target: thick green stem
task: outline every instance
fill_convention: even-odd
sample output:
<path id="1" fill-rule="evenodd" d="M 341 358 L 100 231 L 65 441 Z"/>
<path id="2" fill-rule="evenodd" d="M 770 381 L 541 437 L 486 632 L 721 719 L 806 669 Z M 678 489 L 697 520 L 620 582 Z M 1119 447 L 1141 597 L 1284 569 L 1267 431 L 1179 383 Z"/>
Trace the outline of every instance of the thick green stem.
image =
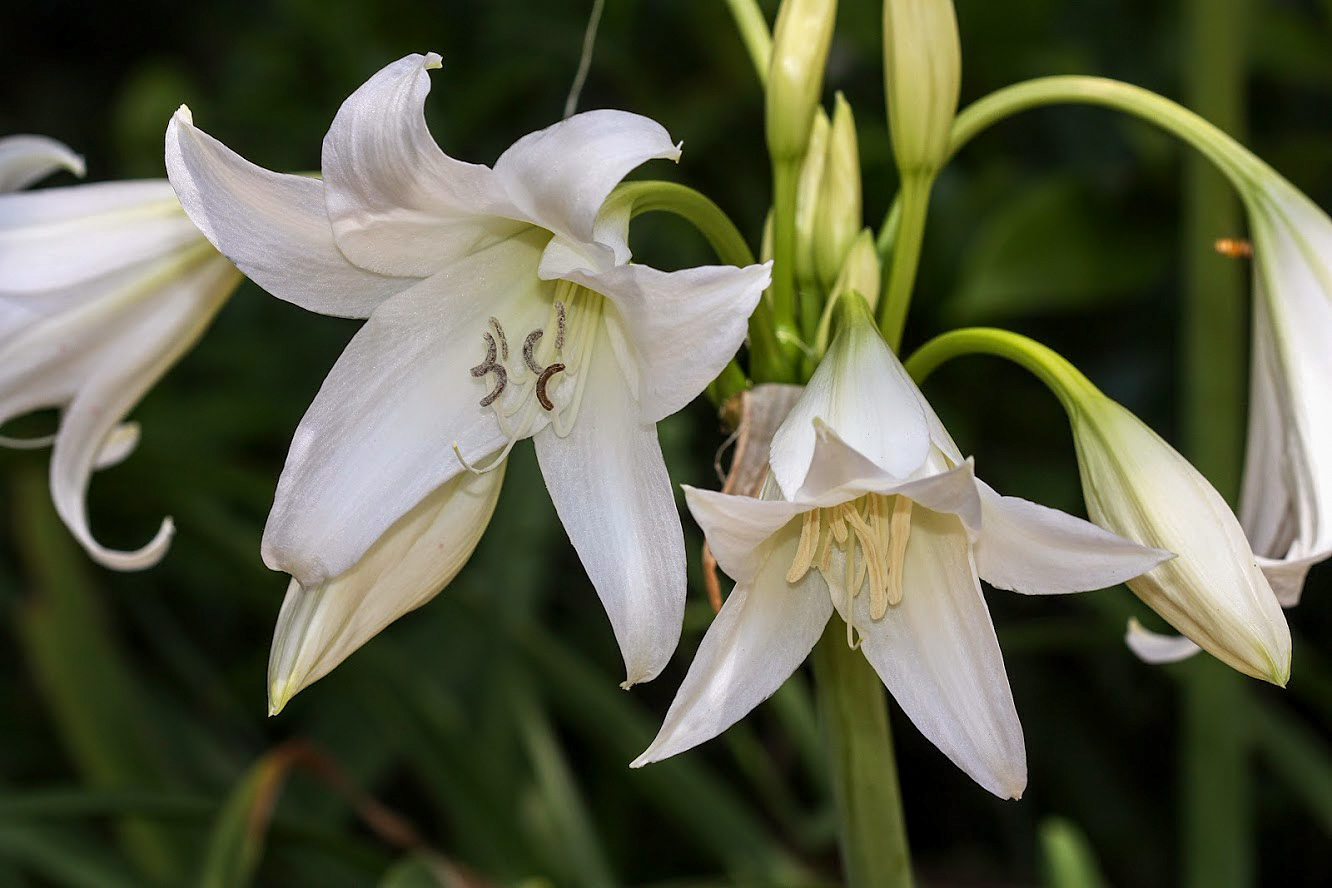
<path id="1" fill-rule="evenodd" d="M 1243 215 L 1233 190 L 1201 157 L 1186 160 L 1184 189 L 1185 281 L 1180 336 L 1182 451 L 1233 505 L 1238 488 L 1245 430 L 1247 324 L 1243 265 L 1215 253 L 1209 246 L 1218 238 L 1240 233 Z M 1182 674 L 1183 714 L 1180 748 L 1183 799 L 1184 879 L 1185 888 L 1241 888 L 1252 883 L 1254 867 L 1248 690 L 1242 678 L 1216 661 L 1200 660 Z M 1244 80 L 1248 0 L 1188 0 L 1183 5 L 1186 46 L 1185 98 L 1217 128 L 1206 132 L 1209 143 L 1223 131 L 1239 137 L 1244 125 Z M 1233 178 L 1227 164 L 1210 157 Z"/>
<path id="2" fill-rule="evenodd" d="M 900 206 L 895 238 L 892 243 L 891 265 L 879 306 L 879 325 L 885 340 L 894 351 L 899 350 L 918 268 L 933 176 L 909 176 L 904 179 L 894 210 Z"/>
<path id="3" fill-rule="evenodd" d="M 770 31 L 762 12 L 755 0 L 726 0 L 727 4 L 746 49 L 756 70 L 760 83 L 766 85 L 769 70 L 772 44 Z"/>
<path id="4" fill-rule="evenodd" d="M 770 292 L 773 318 L 779 340 L 796 341 L 800 338 L 796 326 L 796 305 L 794 268 L 796 248 L 795 210 L 800 164 L 800 158 L 788 159 L 774 158 L 773 176 L 774 182 L 773 207 L 773 279 Z"/>
<path id="5" fill-rule="evenodd" d="M 850 888 L 905 888 L 912 885 L 910 859 L 883 685 L 862 654 L 849 648 L 841 625 L 834 619 L 813 652 L 819 711 L 825 739 L 839 825 L 839 839 L 845 884 Z"/>

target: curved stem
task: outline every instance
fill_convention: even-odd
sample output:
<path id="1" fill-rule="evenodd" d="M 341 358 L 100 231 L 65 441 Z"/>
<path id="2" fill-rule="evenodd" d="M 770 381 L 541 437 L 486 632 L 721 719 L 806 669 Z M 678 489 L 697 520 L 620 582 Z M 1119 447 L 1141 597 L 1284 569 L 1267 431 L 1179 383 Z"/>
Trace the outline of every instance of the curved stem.
<path id="1" fill-rule="evenodd" d="M 754 66 L 760 83 L 766 87 L 770 63 L 772 41 L 767 23 L 755 0 L 726 0 L 737 29 Z"/>
<path id="2" fill-rule="evenodd" d="M 1069 75 L 1038 78 L 1001 89 L 973 103 L 957 115 L 950 135 L 949 152 L 950 157 L 980 132 L 996 122 L 1023 110 L 1053 104 L 1092 104 L 1126 112 L 1145 119 L 1187 142 L 1201 152 L 1239 186 L 1265 169 L 1265 165 L 1222 130 L 1183 106 L 1145 89 L 1115 80 L 1098 77 Z"/>
<path id="3" fill-rule="evenodd" d="M 906 370 L 918 384 L 923 382 L 935 369 L 952 358 L 968 354 L 983 353 L 1005 358 L 1018 364 L 1041 380 L 1058 398 L 1071 417 L 1075 413 L 1077 400 L 1093 395 L 1099 396 L 1100 392 L 1079 370 L 1053 350 L 1025 336 L 1000 329 L 975 327 L 955 330 L 936 337 L 918 349 L 905 363 Z"/>
<path id="4" fill-rule="evenodd" d="M 706 238 L 722 263 L 744 267 L 755 263 L 754 255 L 735 224 L 717 204 L 700 192 L 681 184 L 654 180 L 627 182 L 617 187 L 605 206 L 610 212 L 625 204 L 629 205 L 631 217 L 656 211 L 673 213 L 691 224 Z"/>

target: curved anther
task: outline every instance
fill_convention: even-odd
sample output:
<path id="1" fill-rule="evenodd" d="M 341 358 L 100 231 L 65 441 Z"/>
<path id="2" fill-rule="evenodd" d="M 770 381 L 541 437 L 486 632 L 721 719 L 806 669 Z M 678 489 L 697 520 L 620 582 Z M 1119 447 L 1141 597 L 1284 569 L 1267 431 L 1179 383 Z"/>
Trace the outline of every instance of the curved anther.
<path id="1" fill-rule="evenodd" d="M 556 362 L 550 365 L 543 370 L 537 380 L 535 390 L 537 399 L 543 409 L 550 411 L 554 410 L 554 405 L 547 395 L 546 386 L 550 379 L 556 374 L 565 370 L 565 364 Z"/>
<path id="2" fill-rule="evenodd" d="M 493 372 L 495 375 L 495 388 L 479 402 L 482 407 L 490 406 L 503 392 L 507 385 L 507 374 L 503 367 L 497 364 L 494 364 L 487 368 L 488 372 Z"/>

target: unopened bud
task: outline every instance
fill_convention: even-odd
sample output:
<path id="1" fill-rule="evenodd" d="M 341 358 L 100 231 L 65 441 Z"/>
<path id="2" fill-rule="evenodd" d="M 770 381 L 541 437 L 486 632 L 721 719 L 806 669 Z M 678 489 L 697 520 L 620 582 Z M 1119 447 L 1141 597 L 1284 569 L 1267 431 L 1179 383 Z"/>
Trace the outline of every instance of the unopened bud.
<path id="1" fill-rule="evenodd" d="M 1175 552 L 1177 557 L 1126 583 L 1137 596 L 1177 630 L 1217 658 L 1245 674 L 1283 686 L 1290 675 L 1291 642 L 1287 622 L 1235 516 L 1216 490 L 1188 461 L 1125 408 L 1088 386 L 1072 389 L 1070 413 L 1088 514 L 1096 524 L 1141 544 Z"/>
<path id="2" fill-rule="evenodd" d="M 946 160 L 949 135 L 957 105 L 960 85 L 960 46 L 952 0 L 885 0 L 883 8 L 885 83 L 891 139 L 898 167 L 903 176 L 937 171 Z"/>
<path id="3" fill-rule="evenodd" d="M 869 229 L 862 229 L 847 253 L 839 274 L 830 292 L 834 295 L 850 290 L 854 290 L 861 293 L 872 312 L 876 307 L 880 291 L 882 271 L 873 234 Z"/>
<path id="4" fill-rule="evenodd" d="M 816 211 L 813 252 L 819 282 L 826 290 L 836 280 L 848 251 L 862 225 L 861 185 L 857 139 L 854 118 L 849 104 L 840 93 L 836 97 Z"/>
<path id="5" fill-rule="evenodd" d="M 772 52 L 766 96 L 766 131 L 769 150 L 775 161 L 796 162 L 805 153 L 813 118 L 821 96 L 824 70 L 831 40 L 836 12 L 836 0 L 783 0 L 774 28 Z"/>
<path id="6" fill-rule="evenodd" d="M 816 214 L 827 153 L 830 125 L 828 117 L 822 108 L 818 108 L 813 118 L 808 142 L 798 181 L 794 219 L 796 244 L 794 269 L 797 285 L 802 289 L 814 287 L 816 280 L 814 249 Z"/>

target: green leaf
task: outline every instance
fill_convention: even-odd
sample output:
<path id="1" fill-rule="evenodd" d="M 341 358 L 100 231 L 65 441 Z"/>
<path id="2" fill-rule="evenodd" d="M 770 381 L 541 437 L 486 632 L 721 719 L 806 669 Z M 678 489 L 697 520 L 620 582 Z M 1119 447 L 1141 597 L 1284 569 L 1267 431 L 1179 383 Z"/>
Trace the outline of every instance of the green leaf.
<path id="1" fill-rule="evenodd" d="M 1104 883 L 1099 871 L 1093 851 L 1085 835 L 1076 825 L 1062 818 L 1050 817 L 1042 821 L 1039 830 L 1039 838 L 1042 855 L 1043 883 L 1046 888 L 1100 888 Z"/>
<path id="2" fill-rule="evenodd" d="M 242 888 L 249 885 L 262 856 L 264 844 L 274 807 L 283 782 L 293 762 L 291 747 L 283 747 L 263 755 L 234 789 L 220 812 L 212 830 L 207 852 L 197 882 L 198 888 Z"/>

